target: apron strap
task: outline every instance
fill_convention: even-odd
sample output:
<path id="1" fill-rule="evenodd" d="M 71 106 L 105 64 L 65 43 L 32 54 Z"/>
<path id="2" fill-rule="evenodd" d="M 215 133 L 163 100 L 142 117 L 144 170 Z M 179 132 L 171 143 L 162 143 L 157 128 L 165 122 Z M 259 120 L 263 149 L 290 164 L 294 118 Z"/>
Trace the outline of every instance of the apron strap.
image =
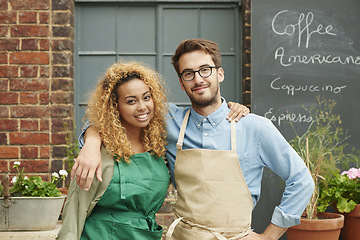
<path id="1" fill-rule="evenodd" d="M 180 216 L 176 213 L 177 218 L 170 226 L 167 232 L 166 237 L 171 239 L 173 233 L 176 227 L 180 221 L 184 222 L 184 223 L 189 225 L 192 227 L 194 227 L 202 229 L 208 231 L 212 234 L 219 240 L 236 240 L 244 237 L 248 235 L 251 231 L 250 223 L 247 227 L 247 229 L 240 229 L 222 228 L 216 229 L 208 227 L 204 225 L 194 223 L 189 220 L 188 220 L 183 217 L 178 217 Z M 228 239 L 221 234 L 220 232 L 226 233 L 227 232 L 240 232 L 237 235 Z"/>
<path id="2" fill-rule="evenodd" d="M 124 171 L 122 164 L 118 161 L 122 161 L 121 160 L 117 161 L 115 156 L 114 155 L 115 165 L 114 167 L 117 167 L 118 172 L 119 176 L 120 195 L 120 199 L 126 199 L 125 194 L 125 187 L 124 189 L 125 178 L 124 174 L 121 173 Z"/>
<path id="3" fill-rule="evenodd" d="M 183 142 L 186 128 L 188 120 L 190 113 L 190 109 L 189 109 L 184 118 L 183 121 L 180 131 L 178 140 L 176 145 L 177 147 L 177 149 L 182 150 Z"/>
<path id="4" fill-rule="evenodd" d="M 232 120 L 231 123 L 231 151 L 237 152 L 236 147 L 236 125 L 235 120 Z"/>
<path id="5" fill-rule="evenodd" d="M 189 117 L 191 108 L 189 109 L 185 115 L 182 124 L 179 134 L 178 140 L 176 146 L 178 150 L 182 150 L 183 143 L 185 132 Z M 232 120 L 231 123 L 231 151 L 237 152 L 236 151 L 236 125 L 235 120 Z"/>

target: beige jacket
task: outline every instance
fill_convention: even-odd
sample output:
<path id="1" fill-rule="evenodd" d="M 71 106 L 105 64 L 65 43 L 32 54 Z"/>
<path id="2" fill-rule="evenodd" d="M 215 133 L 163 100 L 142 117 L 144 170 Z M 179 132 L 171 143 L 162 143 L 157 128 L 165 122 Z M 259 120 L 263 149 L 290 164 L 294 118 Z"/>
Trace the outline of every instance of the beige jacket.
<path id="1" fill-rule="evenodd" d="M 109 155 L 103 147 L 101 148 L 102 168 L 102 177 L 103 181 L 99 182 L 95 177 L 89 190 L 89 192 L 79 188 L 77 184 L 75 179 L 71 181 L 68 192 L 67 198 L 64 206 L 63 215 L 63 220 L 62 227 L 60 230 L 56 239 L 61 240 L 75 240 L 80 239 L 83 229 L 86 218 L 90 215 L 92 211 L 96 204 L 104 193 L 108 186 L 113 176 L 114 168 L 114 162 L 113 157 Z"/>

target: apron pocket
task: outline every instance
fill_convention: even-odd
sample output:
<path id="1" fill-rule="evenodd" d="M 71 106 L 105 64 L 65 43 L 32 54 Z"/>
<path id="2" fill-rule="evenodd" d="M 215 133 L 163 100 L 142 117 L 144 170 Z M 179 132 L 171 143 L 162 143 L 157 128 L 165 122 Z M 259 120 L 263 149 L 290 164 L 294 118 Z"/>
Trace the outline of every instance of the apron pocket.
<path id="1" fill-rule="evenodd" d="M 113 223 L 112 234 L 111 233 L 112 238 L 110 239 L 115 240 L 135 240 L 139 239 L 154 240 L 160 240 L 162 236 L 162 228 L 160 225 L 158 229 L 157 229 L 153 231 L 142 229 L 136 228 L 132 226 L 124 224 L 118 223 Z"/>

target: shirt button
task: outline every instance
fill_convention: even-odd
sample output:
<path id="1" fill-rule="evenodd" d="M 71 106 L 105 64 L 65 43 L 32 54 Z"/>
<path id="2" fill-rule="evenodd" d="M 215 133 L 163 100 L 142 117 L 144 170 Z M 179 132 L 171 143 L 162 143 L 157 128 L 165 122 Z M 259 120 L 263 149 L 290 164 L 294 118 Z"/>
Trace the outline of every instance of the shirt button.
<path id="1" fill-rule="evenodd" d="M 207 136 L 209 134 L 205 133 L 204 135 Z"/>
<path id="2" fill-rule="evenodd" d="M 206 122 L 208 120 L 206 118 L 202 121 Z"/>
<path id="3" fill-rule="evenodd" d="M 217 124 L 213 123 L 213 127 L 214 126 Z"/>
<path id="4" fill-rule="evenodd" d="M 199 127 L 200 127 L 200 124 L 196 125 Z"/>

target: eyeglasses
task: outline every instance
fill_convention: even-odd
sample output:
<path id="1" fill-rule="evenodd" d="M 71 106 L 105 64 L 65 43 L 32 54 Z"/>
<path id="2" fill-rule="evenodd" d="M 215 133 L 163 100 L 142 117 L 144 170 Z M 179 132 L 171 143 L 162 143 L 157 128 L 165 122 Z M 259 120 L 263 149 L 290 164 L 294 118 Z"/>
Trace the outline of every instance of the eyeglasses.
<path id="1" fill-rule="evenodd" d="M 213 67 L 214 68 L 217 69 L 221 67 L 213 66 L 205 66 L 207 67 L 203 67 L 196 71 L 187 70 L 183 71 L 180 75 L 183 80 L 186 81 L 190 81 L 194 79 L 195 77 L 195 73 L 197 72 L 201 77 L 206 78 L 210 76 L 211 76 Z"/>

